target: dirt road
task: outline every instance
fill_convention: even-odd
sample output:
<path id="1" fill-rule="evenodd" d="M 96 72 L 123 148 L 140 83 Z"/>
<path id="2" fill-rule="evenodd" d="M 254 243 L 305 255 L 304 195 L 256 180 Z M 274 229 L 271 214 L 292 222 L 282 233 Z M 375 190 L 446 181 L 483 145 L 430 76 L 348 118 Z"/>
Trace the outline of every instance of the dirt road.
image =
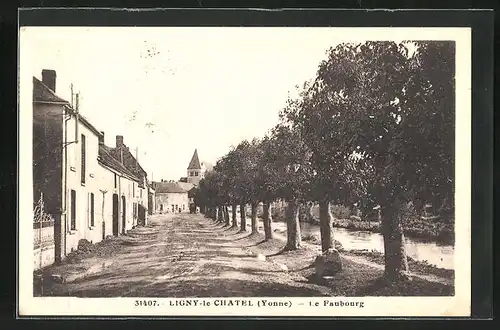
<path id="1" fill-rule="evenodd" d="M 235 296 L 281 296 L 285 295 L 306 296 L 319 296 L 328 295 L 328 290 L 324 287 L 296 282 L 279 264 L 263 260 L 240 243 L 245 234 L 226 233 L 223 228 L 200 215 L 184 214 L 169 214 L 151 217 L 150 227 L 133 229 L 127 236 L 121 238 L 122 248 L 115 254 L 106 258 L 92 258 L 81 261 L 84 265 L 80 267 L 80 272 L 98 269 L 85 277 L 62 284 L 52 284 L 50 289 L 45 288 L 45 294 L 52 295 L 98 297 L 123 296 L 138 297 Z M 51 271 L 65 275 L 65 267 L 61 266 Z"/>
<path id="2" fill-rule="evenodd" d="M 417 282 L 400 292 L 389 292 L 373 286 L 382 271 L 362 264 L 353 263 L 346 259 L 341 274 L 327 281 L 319 282 L 313 277 L 314 270 L 310 266 L 318 252 L 310 249 L 280 253 L 284 243 L 280 240 L 263 241 L 262 235 L 251 235 L 219 225 L 199 214 L 167 214 L 150 216 L 149 225 L 131 230 L 127 235 L 113 238 L 102 244 L 113 246 L 112 253 L 84 257 L 75 262 L 52 267 L 45 272 L 65 278 L 64 284 L 45 280 L 41 286 L 34 291 L 36 295 L 93 297 L 258 297 L 286 296 L 385 295 L 399 294 L 420 295 L 444 295 L 453 294 L 449 287 L 429 283 Z"/>

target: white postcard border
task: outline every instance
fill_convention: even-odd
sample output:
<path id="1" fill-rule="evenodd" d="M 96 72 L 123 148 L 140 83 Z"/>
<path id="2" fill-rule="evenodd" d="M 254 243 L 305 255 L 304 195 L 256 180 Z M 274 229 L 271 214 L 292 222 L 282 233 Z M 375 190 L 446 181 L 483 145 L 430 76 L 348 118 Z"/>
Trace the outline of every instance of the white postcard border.
<path id="1" fill-rule="evenodd" d="M 37 56 L 30 52 L 29 40 L 23 37 L 23 29 L 36 29 L 40 27 L 23 27 L 20 32 L 19 69 L 19 135 L 18 236 L 19 240 L 18 257 L 18 290 L 19 316 L 41 315 L 48 316 L 181 316 L 185 315 L 196 316 L 357 316 L 470 316 L 471 269 L 470 265 L 471 251 L 471 51 L 471 28 L 335 28 L 346 38 L 345 42 L 371 40 L 456 40 L 456 163 L 455 276 L 455 295 L 451 297 L 348 297 L 310 298 L 169 298 L 97 298 L 33 297 L 33 239 L 32 220 L 33 216 L 32 157 L 32 81 L 33 73 L 30 69 L 30 56 Z M 252 301 L 253 306 L 217 306 L 215 301 L 235 301 Z M 363 302 L 363 307 L 324 306 L 324 301 L 337 302 Z M 291 307 L 269 307 L 257 306 L 263 300 L 291 303 Z M 199 306 L 174 306 L 179 301 L 198 301 Z M 157 306 L 135 306 L 137 301 L 156 301 Z M 67 27 L 43 27 L 49 34 L 51 29 L 58 29 Z M 183 29 L 193 28 L 176 28 L 172 28 L 176 33 Z M 161 27 L 149 28 L 138 28 L 133 29 L 162 29 Z M 314 30 L 331 28 L 304 28 Z M 109 29 L 124 29 L 114 27 Z"/>

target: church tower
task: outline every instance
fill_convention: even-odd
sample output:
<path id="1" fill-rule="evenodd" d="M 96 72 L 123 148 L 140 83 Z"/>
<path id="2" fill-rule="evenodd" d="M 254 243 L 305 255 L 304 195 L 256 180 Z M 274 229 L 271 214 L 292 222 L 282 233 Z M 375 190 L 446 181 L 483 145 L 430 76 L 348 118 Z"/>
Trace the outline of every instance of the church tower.
<path id="1" fill-rule="evenodd" d="M 199 160 L 197 149 L 195 149 L 194 153 L 187 169 L 187 182 L 196 185 L 198 185 L 199 181 L 204 177 L 204 174 L 205 170 Z"/>

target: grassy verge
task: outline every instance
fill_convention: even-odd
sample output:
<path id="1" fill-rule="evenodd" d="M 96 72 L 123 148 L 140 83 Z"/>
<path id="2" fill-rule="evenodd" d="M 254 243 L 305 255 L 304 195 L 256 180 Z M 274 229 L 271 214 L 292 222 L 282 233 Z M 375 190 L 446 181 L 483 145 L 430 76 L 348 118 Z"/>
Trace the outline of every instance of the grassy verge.
<path id="1" fill-rule="evenodd" d="M 454 286 L 433 282 L 418 278 L 414 278 L 410 281 L 403 281 L 396 283 L 388 283 L 383 280 L 383 271 L 377 268 L 350 260 L 346 258 L 342 258 L 343 270 L 333 277 L 320 279 L 315 276 L 315 270 L 312 264 L 319 251 L 314 244 L 304 244 L 301 249 L 293 251 L 282 251 L 286 243 L 278 238 L 267 241 L 262 241 L 263 237 L 256 235 L 239 241 L 243 244 L 255 243 L 248 248 L 254 252 L 266 255 L 267 261 L 286 265 L 290 276 L 297 282 L 307 284 L 328 287 L 330 295 L 335 296 L 448 296 L 454 295 Z M 342 256 L 346 252 L 340 252 Z"/>
<path id="2" fill-rule="evenodd" d="M 454 279 L 454 270 L 446 269 L 437 267 L 424 261 L 419 261 L 407 256 L 408 264 L 410 271 L 418 274 L 423 274 L 425 275 L 430 274 L 450 279 Z M 376 251 L 362 250 L 345 250 L 342 245 L 339 241 L 335 240 L 335 248 L 345 254 L 350 255 L 361 256 L 370 261 L 384 266 L 384 254 L 380 252 Z M 310 244 L 317 245 L 321 244 L 320 238 L 316 235 L 312 234 L 302 235 L 302 240 Z"/>
<path id="3" fill-rule="evenodd" d="M 409 270 L 414 273 L 421 274 L 430 274 L 442 277 L 449 279 L 454 279 L 454 270 L 440 268 L 423 261 L 418 261 L 412 258 L 407 256 Z M 361 256 L 377 264 L 384 265 L 384 254 L 380 252 L 376 251 L 358 250 L 348 250 L 343 252 L 344 254 L 349 255 Z"/>

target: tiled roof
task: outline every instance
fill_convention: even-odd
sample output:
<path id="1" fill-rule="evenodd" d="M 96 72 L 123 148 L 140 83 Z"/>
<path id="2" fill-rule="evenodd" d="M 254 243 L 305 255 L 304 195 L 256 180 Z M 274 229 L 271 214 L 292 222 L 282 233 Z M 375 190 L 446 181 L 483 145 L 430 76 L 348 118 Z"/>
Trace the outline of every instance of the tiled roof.
<path id="1" fill-rule="evenodd" d="M 63 105 L 67 105 L 71 112 L 74 114 L 75 110 L 71 108 L 71 106 L 69 102 L 56 95 L 50 88 L 41 81 L 35 77 L 33 77 L 33 102 L 42 102 L 57 103 Z M 97 135 L 100 136 L 102 133 L 95 127 L 83 116 L 79 113 L 79 120 L 92 131 Z"/>
<path id="2" fill-rule="evenodd" d="M 46 102 L 63 103 L 69 105 L 69 102 L 63 99 L 58 96 L 47 86 L 41 81 L 35 77 L 33 77 L 33 101 L 36 102 Z"/>
<path id="3" fill-rule="evenodd" d="M 197 149 L 195 149 L 194 153 L 187 169 L 201 169 L 201 167 L 197 151 Z"/>
<path id="4" fill-rule="evenodd" d="M 177 183 L 180 187 L 186 191 L 187 191 L 191 190 L 194 186 L 194 184 L 190 183 L 181 182 L 177 182 Z"/>
<path id="5" fill-rule="evenodd" d="M 124 166 L 114 157 L 113 158 L 111 151 L 113 148 L 101 144 L 99 147 L 99 162 L 106 166 L 110 167 L 120 173 L 125 175 L 138 182 L 140 182 L 139 178 L 131 172 Z"/>
<path id="6" fill-rule="evenodd" d="M 177 182 L 155 182 L 155 192 L 158 193 L 187 193 L 187 191 L 182 188 Z"/>
<path id="7" fill-rule="evenodd" d="M 121 151 L 122 149 L 123 151 L 123 164 L 130 172 L 135 174 L 135 176 L 140 177 L 146 176 L 146 172 L 145 171 L 141 166 L 140 164 L 132 154 L 128 148 L 128 147 L 124 146 L 120 150 L 120 147 L 116 148 L 111 148 L 110 147 L 112 156 L 117 160 L 121 158 Z"/>

